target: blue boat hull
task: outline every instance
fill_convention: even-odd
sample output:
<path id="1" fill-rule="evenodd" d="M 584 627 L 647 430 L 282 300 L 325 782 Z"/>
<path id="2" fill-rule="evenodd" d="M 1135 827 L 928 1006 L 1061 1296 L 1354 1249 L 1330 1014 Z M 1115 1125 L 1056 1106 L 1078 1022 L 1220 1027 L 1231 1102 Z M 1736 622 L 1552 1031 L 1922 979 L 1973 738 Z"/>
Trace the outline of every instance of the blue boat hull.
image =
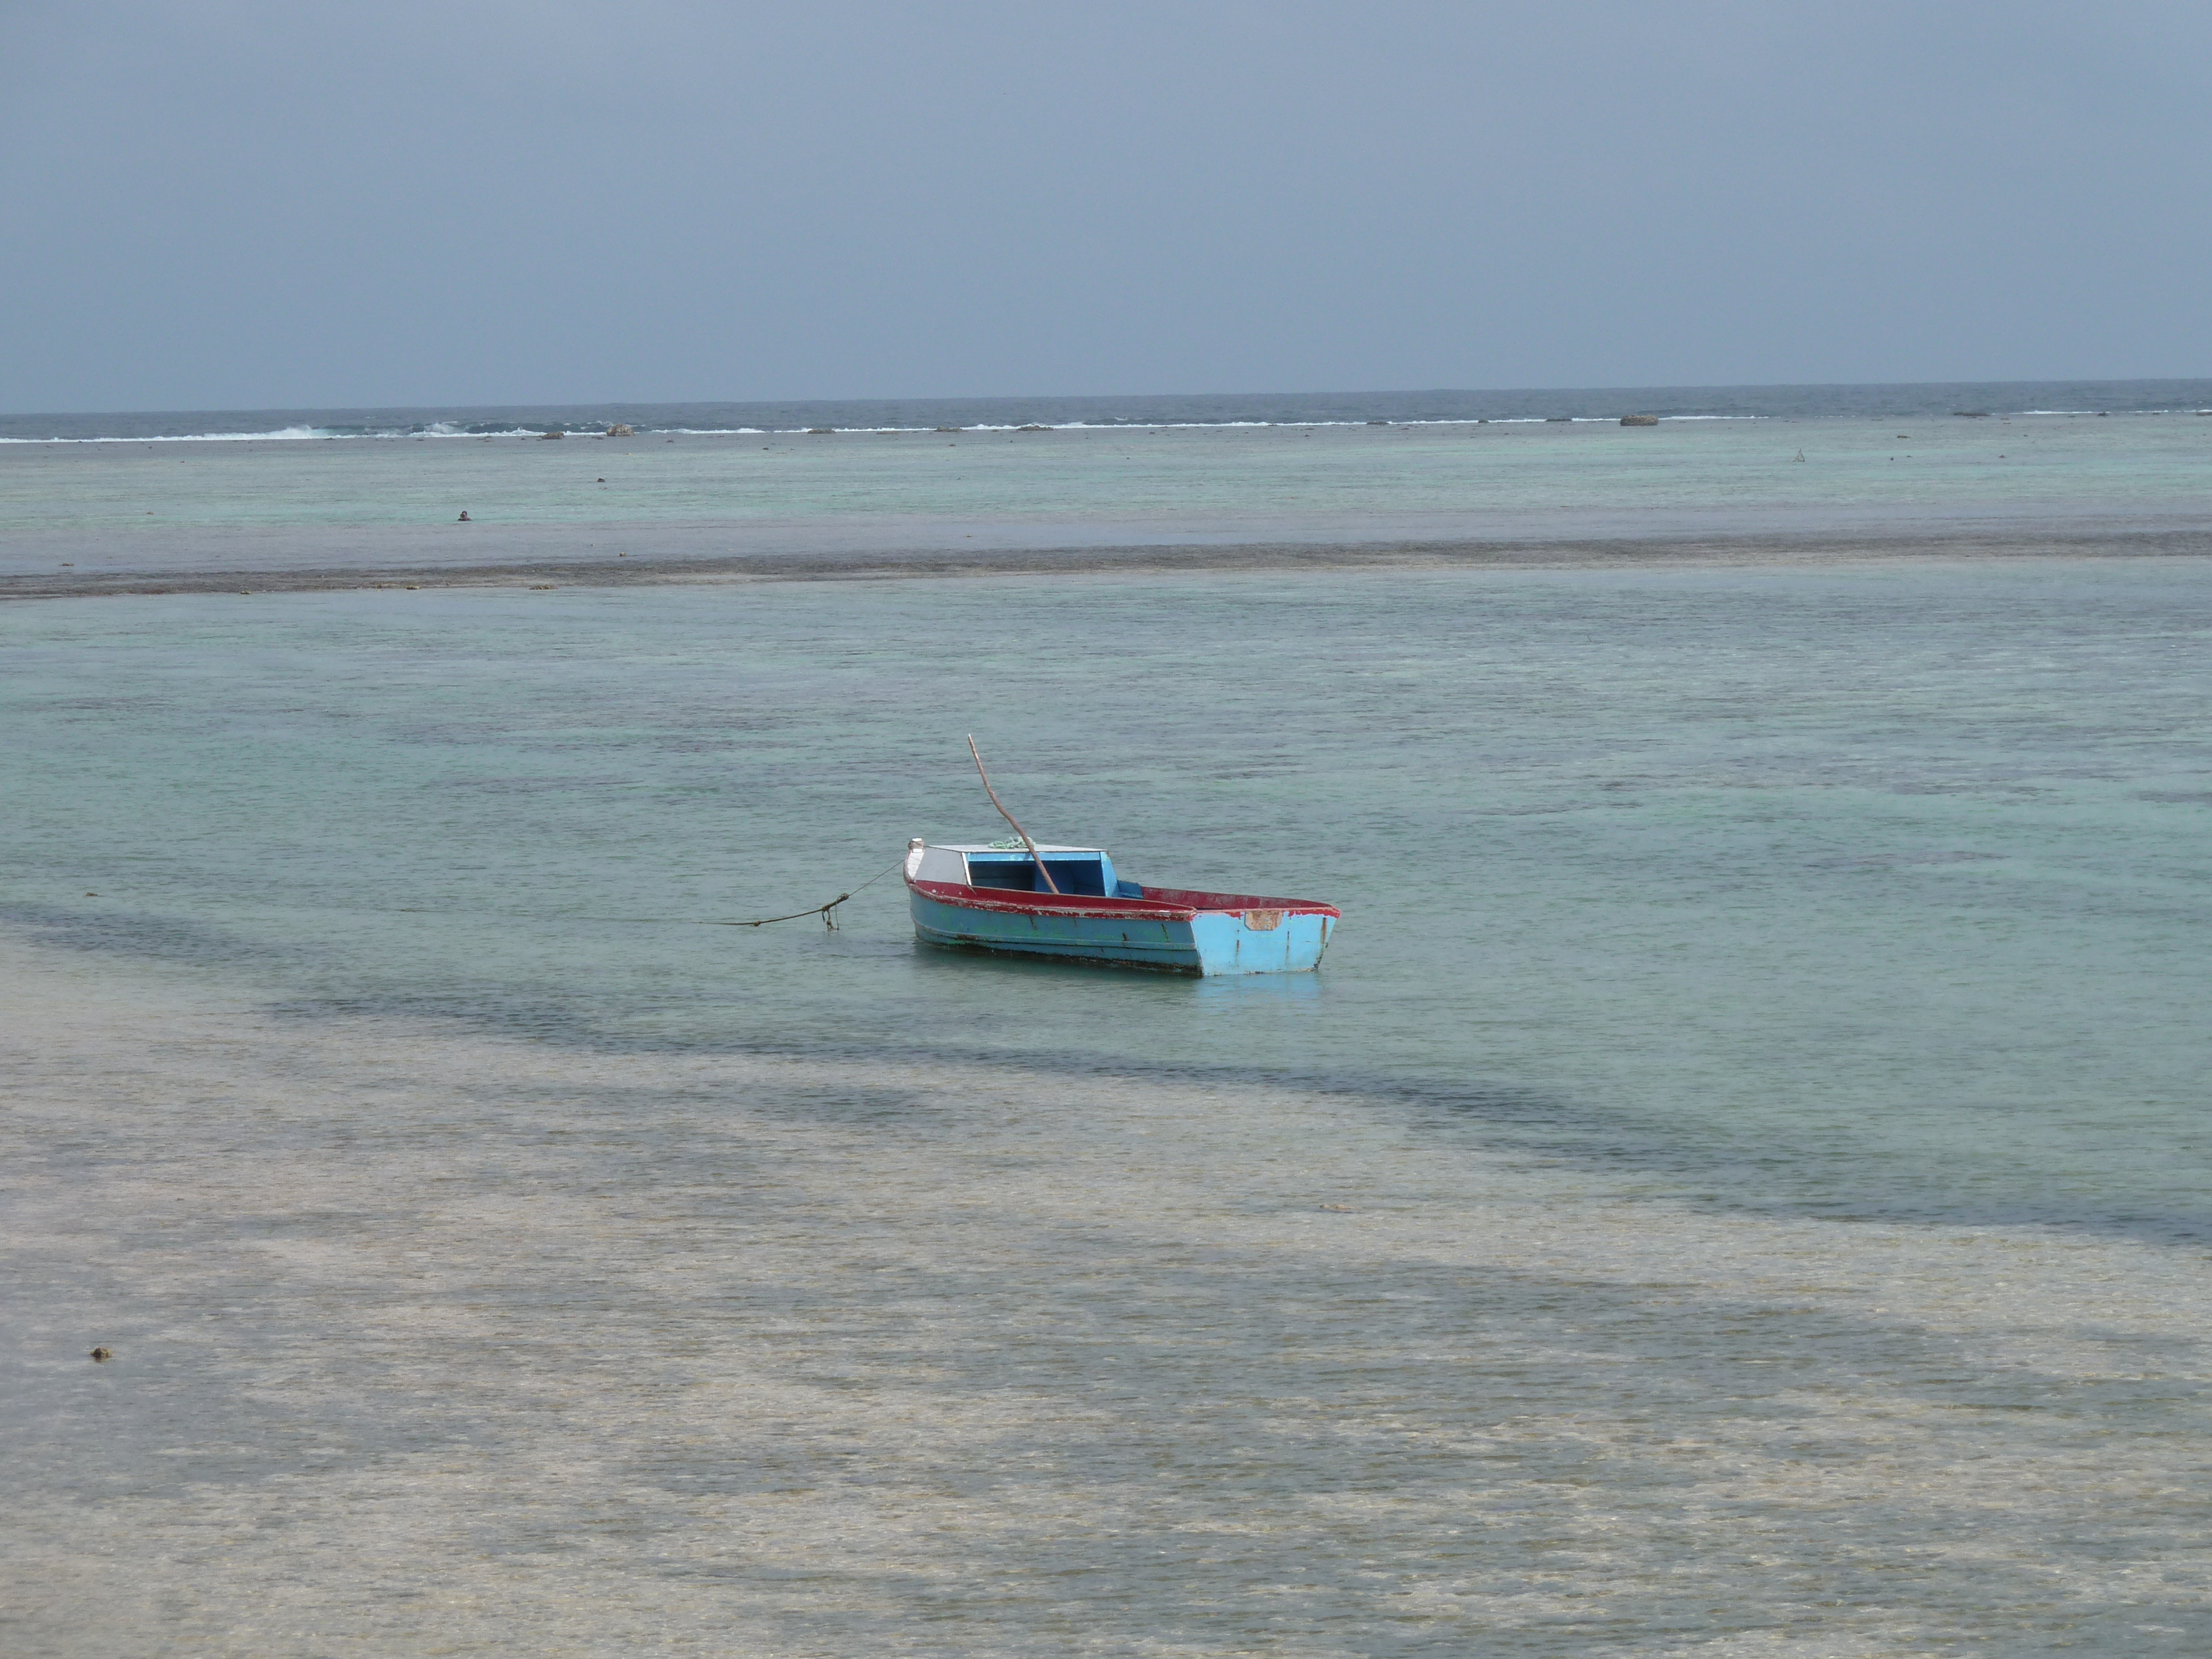
<path id="1" fill-rule="evenodd" d="M 1253 927 L 1243 914 L 1203 911 L 1182 920 L 1136 915 L 1066 915 L 973 908 L 942 900 L 910 886 L 912 912 L 918 939 L 934 945 L 1206 975 L 1306 971 L 1318 967 L 1336 918 L 1322 913 L 1278 913 L 1272 927 Z"/>

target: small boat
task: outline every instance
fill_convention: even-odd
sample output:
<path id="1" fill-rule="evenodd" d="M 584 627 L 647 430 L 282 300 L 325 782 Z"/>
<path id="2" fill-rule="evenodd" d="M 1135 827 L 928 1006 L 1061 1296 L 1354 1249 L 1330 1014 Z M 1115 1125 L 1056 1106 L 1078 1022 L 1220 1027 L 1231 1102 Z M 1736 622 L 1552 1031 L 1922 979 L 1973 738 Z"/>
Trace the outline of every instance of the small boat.
<path id="1" fill-rule="evenodd" d="M 903 866 L 917 937 L 933 945 L 1211 975 L 1310 970 L 1317 967 L 1341 912 L 1322 902 L 1143 885 L 1121 878 L 1103 849 L 1034 843 L 1024 837 L 991 843 L 932 845 L 913 839 Z"/>

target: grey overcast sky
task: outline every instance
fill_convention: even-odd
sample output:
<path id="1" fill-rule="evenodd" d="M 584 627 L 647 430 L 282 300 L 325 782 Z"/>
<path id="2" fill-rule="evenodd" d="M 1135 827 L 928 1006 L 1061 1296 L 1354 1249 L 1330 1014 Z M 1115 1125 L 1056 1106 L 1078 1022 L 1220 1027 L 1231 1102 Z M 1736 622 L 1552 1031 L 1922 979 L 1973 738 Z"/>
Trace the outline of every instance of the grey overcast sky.
<path id="1" fill-rule="evenodd" d="M 1545 3 L 790 3 L 100 4 L 0 4 L 0 407 L 16 411 L 586 401 L 2212 375 L 2212 3 L 1549 0 Z"/>

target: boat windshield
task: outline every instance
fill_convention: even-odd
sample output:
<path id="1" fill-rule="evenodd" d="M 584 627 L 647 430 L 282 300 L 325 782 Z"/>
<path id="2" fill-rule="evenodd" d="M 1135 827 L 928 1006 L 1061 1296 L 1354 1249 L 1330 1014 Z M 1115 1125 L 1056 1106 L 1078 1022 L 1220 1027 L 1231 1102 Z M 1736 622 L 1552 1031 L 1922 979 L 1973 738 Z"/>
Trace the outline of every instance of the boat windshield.
<path id="1" fill-rule="evenodd" d="M 1014 854 L 969 853 L 968 861 L 970 884 L 979 887 L 1021 891 L 1044 891 L 1044 884 L 1039 880 L 1036 864 L 1026 852 Z M 1108 893 L 1106 863 L 1103 854 L 1097 853 L 1070 854 L 1046 853 L 1044 861 L 1054 884 L 1063 896 L 1100 896 Z"/>

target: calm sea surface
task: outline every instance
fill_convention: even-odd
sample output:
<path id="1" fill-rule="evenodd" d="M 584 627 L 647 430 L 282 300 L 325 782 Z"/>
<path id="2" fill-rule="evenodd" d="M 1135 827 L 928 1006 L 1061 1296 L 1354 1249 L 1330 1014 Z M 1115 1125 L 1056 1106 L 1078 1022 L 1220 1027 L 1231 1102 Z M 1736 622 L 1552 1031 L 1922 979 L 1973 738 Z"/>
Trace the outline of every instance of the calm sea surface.
<path id="1" fill-rule="evenodd" d="M 66 599 L 0 607 L 1 1247 L 0 1649 L 27 1654 L 2200 1654 L 2212 1638 L 2212 1440 L 2207 1440 L 2212 954 L 2212 562 L 2197 559 L 1942 560 L 1826 568 L 1328 572 Z M 971 731 L 1032 831 L 1105 846 L 1136 879 L 1328 898 L 1346 917 L 1320 975 L 1240 984 L 974 961 L 917 949 L 895 874 L 856 893 L 836 929 L 703 926 L 814 905 L 884 871 L 907 841 L 996 833 L 964 754 Z M 2094 420 L 2077 500 L 2106 465 L 2204 481 L 2148 416 L 2131 450 Z M 275 469 L 226 513 L 292 514 Z"/>

